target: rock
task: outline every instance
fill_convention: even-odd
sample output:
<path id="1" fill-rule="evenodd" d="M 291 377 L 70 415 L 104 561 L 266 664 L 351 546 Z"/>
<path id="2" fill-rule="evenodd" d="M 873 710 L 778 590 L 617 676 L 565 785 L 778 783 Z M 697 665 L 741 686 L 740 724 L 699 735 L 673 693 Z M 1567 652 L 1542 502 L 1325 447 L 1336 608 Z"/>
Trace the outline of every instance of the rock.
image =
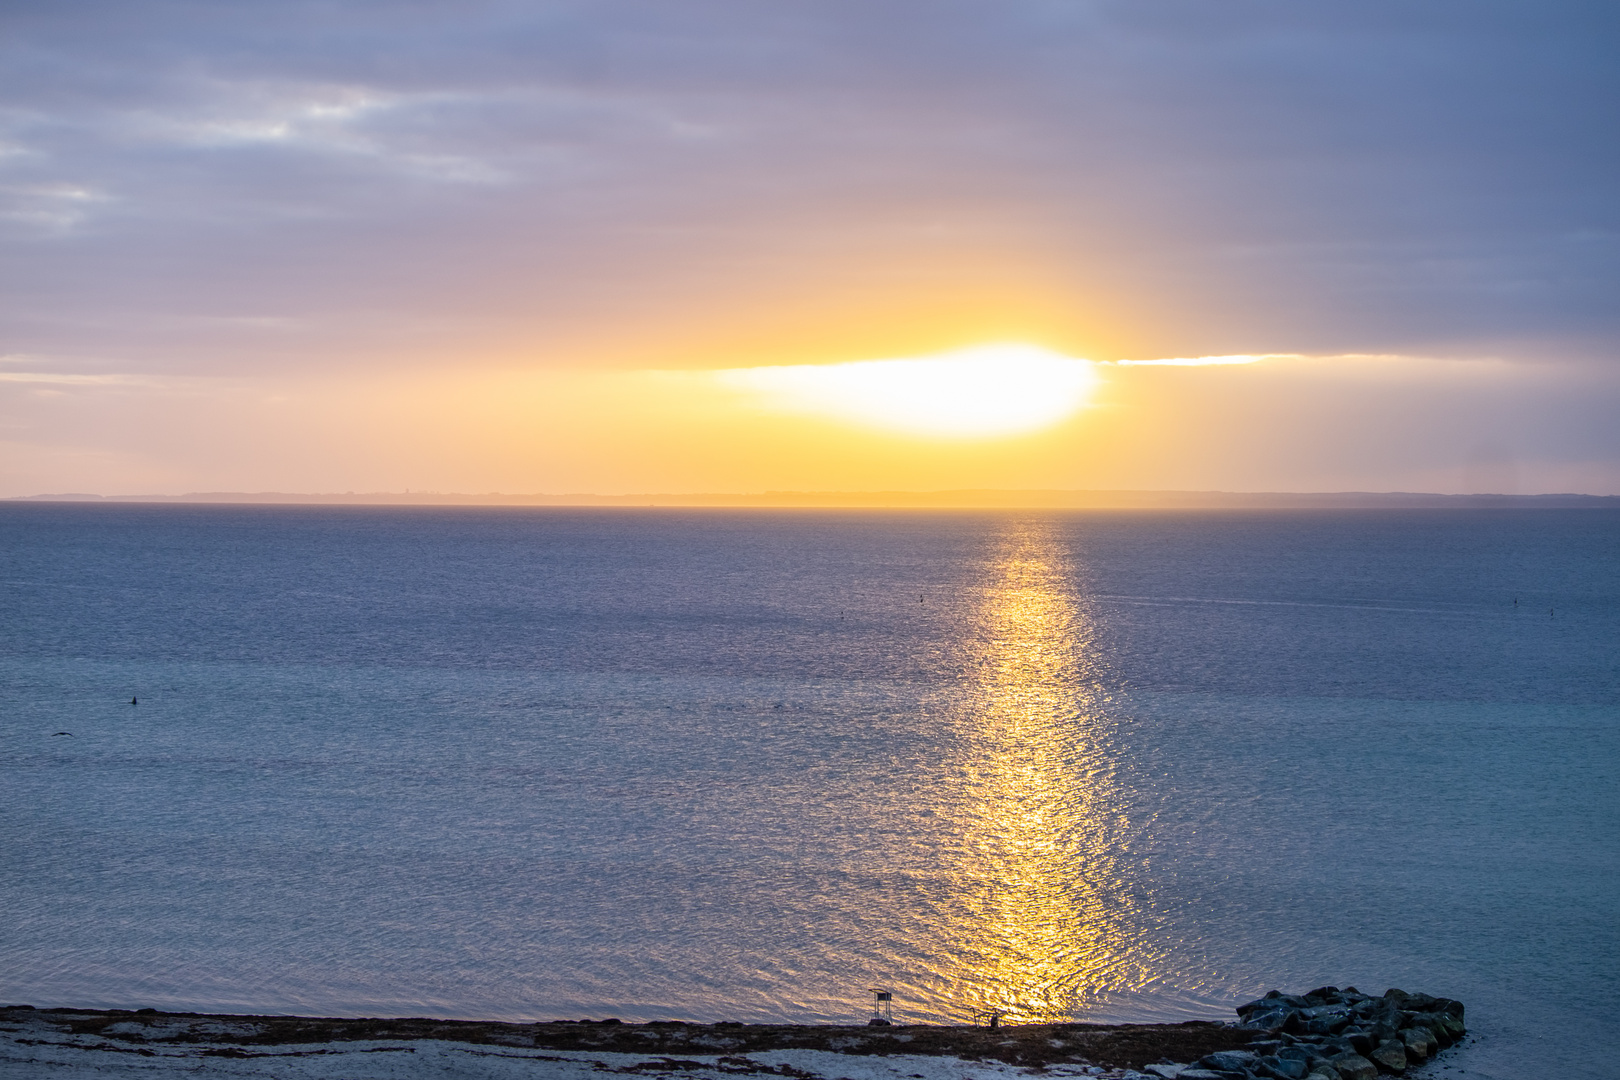
<path id="1" fill-rule="evenodd" d="M 1194 1067 L 1184 1069 L 1178 1075 L 1177 1080 L 1229 1080 L 1229 1075 L 1222 1072 Z"/>
<path id="2" fill-rule="evenodd" d="M 1396 1073 L 1403 1072 L 1407 1066 L 1407 1058 L 1404 1045 L 1400 1040 L 1390 1039 L 1381 1043 L 1366 1056 L 1382 1069 Z"/>
<path id="3" fill-rule="evenodd" d="M 1150 1064 L 1145 1066 L 1146 1072 L 1165 1080 L 1177 1080 L 1181 1073 L 1191 1067 L 1186 1064 L 1164 1064 Z"/>
<path id="4" fill-rule="evenodd" d="M 1429 1059 L 1466 1033 L 1461 1002 L 1392 988 L 1382 997 L 1370 997 L 1351 987 L 1323 986 L 1297 997 L 1274 990 L 1237 1008 L 1242 1021 L 1234 1026 L 1257 1032 L 1247 1052 L 1259 1056 L 1253 1062 L 1220 1054 L 1201 1059 L 1196 1068 L 1237 1077 L 1245 1071 L 1272 1080 L 1309 1080 L 1313 1075 L 1326 1074 L 1333 1080 L 1372 1080 L 1380 1071 L 1397 1073 Z"/>
<path id="5" fill-rule="evenodd" d="M 1432 1012 L 1453 1015 L 1460 1020 L 1463 1016 L 1464 1010 L 1462 1003 L 1450 999 L 1434 997 L 1426 994 L 1408 995 L 1400 1007 L 1415 1012 Z"/>
<path id="6" fill-rule="evenodd" d="M 1402 1010 L 1392 1003 L 1381 999 L 1370 999 L 1355 1005 L 1352 1009 L 1353 1013 L 1365 1023 L 1387 1023 L 1398 1027 Z"/>
<path id="7" fill-rule="evenodd" d="M 1235 1010 L 1240 1017 L 1246 1016 L 1252 1011 L 1277 1008 L 1281 1006 L 1280 999 L 1284 996 L 1279 990 L 1272 990 L 1261 998 L 1237 1006 Z"/>
<path id="8" fill-rule="evenodd" d="M 1349 1027 L 1340 1032 L 1340 1037 L 1348 1041 L 1355 1052 L 1365 1055 L 1377 1045 L 1373 1035 L 1359 1028 Z"/>
<path id="9" fill-rule="evenodd" d="M 1260 1059 L 1260 1071 L 1272 1077 L 1280 1077 L 1284 1080 L 1303 1080 L 1307 1073 L 1308 1066 L 1306 1061 L 1292 1058 L 1284 1058 L 1277 1056 L 1265 1056 Z"/>
<path id="10" fill-rule="evenodd" d="M 1303 1022 L 1303 1028 L 1305 1032 L 1322 1035 L 1326 1035 L 1338 1032 L 1350 1025 L 1354 1017 L 1349 1008 L 1342 1005 L 1322 1005 L 1300 1011 L 1298 1015 Z"/>
<path id="11" fill-rule="evenodd" d="M 1252 1070 L 1259 1062 L 1259 1056 L 1251 1052 L 1239 1050 L 1237 1051 L 1220 1051 L 1206 1056 L 1195 1063 L 1197 1067 L 1216 1071 L 1241 1073 Z"/>
<path id="12" fill-rule="evenodd" d="M 1409 1057 L 1414 1057 L 1420 1062 L 1433 1055 L 1439 1048 L 1439 1043 L 1431 1031 L 1422 1027 L 1413 1027 L 1400 1031 L 1399 1036 L 1405 1045 Z"/>
<path id="13" fill-rule="evenodd" d="M 1399 1038 L 1397 1026 L 1379 1021 L 1367 1029 L 1376 1044 L 1394 1038 Z"/>
<path id="14" fill-rule="evenodd" d="M 1331 1068 L 1328 1068 L 1315 1070 L 1308 1074 L 1305 1080 L 1340 1080 L 1339 1073 Z"/>
<path id="15" fill-rule="evenodd" d="M 1344 1053 L 1334 1057 L 1329 1061 L 1343 1080 L 1376 1080 L 1378 1073 L 1377 1067 L 1370 1060 L 1355 1053 Z"/>
<path id="16" fill-rule="evenodd" d="M 1460 1020 L 1446 1013 L 1422 1012 L 1411 1015 L 1411 1026 L 1420 1026 L 1429 1030 L 1442 1047 L 1458 1040 L 1466 1033 Z"/>
<path id="17" fill-rule="evenodd" d="M 1259 1010 L 1249 1013 L 1238 1026 L 1245 1029 L 1265 1031 L 1274 1031 L 1283 1029 L 1290 1017 L 1298 1015 L 1290 1010 Z"/>

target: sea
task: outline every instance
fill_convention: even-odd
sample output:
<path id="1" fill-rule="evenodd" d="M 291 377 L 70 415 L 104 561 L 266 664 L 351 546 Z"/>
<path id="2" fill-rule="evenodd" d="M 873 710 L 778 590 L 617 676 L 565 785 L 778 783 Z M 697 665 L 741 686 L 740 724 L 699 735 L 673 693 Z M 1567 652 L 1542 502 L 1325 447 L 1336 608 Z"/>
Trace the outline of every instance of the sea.
<path id="1" fill-rule="evenodd" d="M 1231 1020 L 1233 1005 L 1273 989 L 1400 987 L 1464 1000 L 1471 1037 L 1442 1067 L 1474 1078 L 1614 1076 L 1620 991 L 1620 513 L 1607 509 L 1099 512 L 280 507 L 0 503 L 0 1001 L 51 1006 L 376 1016 L 864 1023 L 883 989 L 897 1022 Z"/>

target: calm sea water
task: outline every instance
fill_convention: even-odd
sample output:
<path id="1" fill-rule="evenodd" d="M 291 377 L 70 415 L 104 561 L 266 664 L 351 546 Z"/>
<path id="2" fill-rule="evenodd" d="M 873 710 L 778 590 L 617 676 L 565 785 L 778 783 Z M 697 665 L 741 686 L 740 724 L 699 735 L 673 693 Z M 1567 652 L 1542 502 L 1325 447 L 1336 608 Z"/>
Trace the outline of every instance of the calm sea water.
<path id="1" fill-rule="evenodd" d="M 1161 1019 L 1215 1016 L 1271 987 L 1394 986 L 1463 998 L 1478 1040 L 1450 1062 L 1476 1076 L 1603 1075 L 1620 989 L 1620 516 L 1608 511 L 995 514 L 242 508 L 7 504 L 0 519 L 0 998 L 46 1005 L 481 1017 L 859 1021 L 869 986 L 893 988 L 898 1019 L 959 1020 L 991 1007 L 1020 1018 Z"/>

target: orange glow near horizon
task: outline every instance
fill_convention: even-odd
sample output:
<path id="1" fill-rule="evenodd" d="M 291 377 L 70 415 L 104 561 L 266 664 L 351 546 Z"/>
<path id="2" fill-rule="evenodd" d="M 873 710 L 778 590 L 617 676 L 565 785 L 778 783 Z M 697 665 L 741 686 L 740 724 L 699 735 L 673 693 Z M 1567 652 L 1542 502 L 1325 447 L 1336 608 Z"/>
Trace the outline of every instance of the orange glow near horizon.
<path id="1" fill-rule="evenodd" d="M 769 353 L 775 365 L 688 365 L 681 369 L 523 366 L 513 362 L 217 377 L 81 371 L 20 355 L 0 360 L 0 394 L 33 417 L 31 428 L 0 437 L 0 486 L 8 496 L 70 491 L 125 495 L 209 492 L 571 494 L 943 491 L 973 489 L 1500 492 L 1609 490 L 1615 482 L 1604 464 L 1520 462 L 1511 445 L 1482 442 L 1478 430 L 1505 431 L 1521 402 L 1585 375 L 1569 369 L 1401 356 L 1209 356 L 1196 363 L 1094 363 L 1026 346 L 999 356 L 1026 361 L 1031 376 L 996 386 L 997 353 L 940 352 L 901 361 L 860 360 L 809 367 Z M 963 376 L 954 387 L 932 385 L 953 369 Z"/>

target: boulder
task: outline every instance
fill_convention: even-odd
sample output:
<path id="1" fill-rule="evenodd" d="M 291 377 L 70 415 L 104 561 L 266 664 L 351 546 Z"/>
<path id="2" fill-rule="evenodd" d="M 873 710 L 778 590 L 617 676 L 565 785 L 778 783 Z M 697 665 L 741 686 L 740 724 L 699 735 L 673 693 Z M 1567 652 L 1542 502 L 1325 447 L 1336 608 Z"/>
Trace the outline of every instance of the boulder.
<path id="1" fill-rule="evenodd" d="M 1456 1041 L 1466 1033 L 1460 1020 L 1446 1013 L 1428 1012 L 1412 1013 L 1410 1026 L 1416 1026 L 1426 1028 L 1433 1034 L 1440 1045 L 1444 1046 Z"/>
<path id="2" fill-rule="evenodd" d="M 1350 1025 L 1350 1017 L 1348 1012 L 1331 1012 L 1313 1017 L 1305 1021 L 1304 1028 L 1307 1033 L 1326 1035 L 1339 1032 Z"/>
<path id="3" fill-rule="evenodd" d="M 1393 1011 L 1393 1007 L 1380 999 L 1370 999 L 1358 1002 L 1351 1006 L 1351 1010 L 1357 1017 L 1366 1018 L 1377 1016 L 1386 1011 Z"/>
<path id="4" fill-rule="evenodd" d="M 1263 1056 L 1260 1060 L 1258 1071 L 1265 1075 L 1283 1080 L 1303 1080 L 1308 1071 L 1307 1061 L 1291 1058 L 1284 1058 L 1276 1056 Z"/>
<path id="5" fill-rule="evenodd" d="M 1452 999 L 1440 998 L 1425 994 L 1412 994 L 1406 996 L 1400 1007 L 1415 1012 L 1436 1012 L 1454 1015 L 1460 1019 L 1463 1017 L 1463 1004 Z"/>
<path id="6" fill-rule="evenodd" d="M 1378 1070 L 1371 1060 L 1354 1053 L 1344 1053 L 1330 1059 L 1331 1064 L 1343 1080 L 1376 1080 Z"/>
<path id="7" fill-rule="evenodd" d="M 1264 1031 L 1274 1031 L 1283 1029 L 1291 1016 L 1297 1015 L 1293 1011 L 1285 1009 L 1255 1010 L 1245 1016 L 1238 1026 L 1245 1029 Z"/>
<path id="8" fill-rule="evenodd" d="M 1165 1063 L 1158 1063 L 1145 1065 L 1145 1071 L 1164 1080 L 1176 1080 L 1183 1071 L 1191 1067 L 1185 1064 Z"/>
<path id="9" fill-rule="evenodd" d="M 1259 1056 L 1249 1051 L 1237 1050 L 1215 1052 L 1200 1059 L 1195 1063 L 1196 1067 L 1224 1072 L 1233 1072 L 1240 1073 L 1253 1070 L 1260 1060 Z"/>
<path id="10" fill-rule="evenodd" d="M 1404 1072 L 1408 1063 L 1404 1045 L 1400 1040 L 1390 1039 L 1381 1043 L 1366 1056 L 1381 1069 L 1393 1073 Z"/>
<path id="11" fill-rule="evenodd" d="M 1340 1032 L 1340 1037 L 1348 1041 L 1355 1052 L 1366 1055 L 1377 1043 L 1371 1034 L 1359 1028 L 1349 1027 Z"/>
<path id="12" fill-rule="evenodd" d="M 1371 1080 L 1380 1071 L 1397 1073 L 1427 1060 L 1466 1034 L 1463 1005 L 1455 1000 L 1390 988 L 1383 997 L 1370 997 L 1351 987 L 1322 986 L 1299 997 L 1274 990 L 1238 1008 L 1239 1027 L 1257 1032 L 1248 1052 L 1262 1056 L 1253 1062 L 1218 1054 L 1199 1061 L 1197 1068 L 1236 1076 L 1245 1070 L 1258 1076 L 1283 1080 L 1306 1080 L 1323 1073 L 1335 1080 Z"/>
<path id="13" fill-rule="evenodd" d="M 1400 1032 L 1399 1036 L 1407 1049 L 1408 1057 L 1414 1057 L 1421 1062 L 1439 1050 L 1439 1043 L 1431 1031 L 1422 1027 L 1411 1027 Z"/>
<path id="14" fill-rule="evenodd" d="M 1249 1013 L 1257 1010 L 1281 1007 L 1281 1000 L 1284 996 L 1279 990 L 1271 990 L 1261 998 L 1237 1006 L 1235 1011 L 1241 1016 L 1245 1016 Z"/>
<path id="15" fill-rule="evenodd" d="M 1193 1067 L 1182 1070 L 1178 1075 L 1177 1080 L 1229 1080 L 1229 1075 L 1218 1071 Z"/>

